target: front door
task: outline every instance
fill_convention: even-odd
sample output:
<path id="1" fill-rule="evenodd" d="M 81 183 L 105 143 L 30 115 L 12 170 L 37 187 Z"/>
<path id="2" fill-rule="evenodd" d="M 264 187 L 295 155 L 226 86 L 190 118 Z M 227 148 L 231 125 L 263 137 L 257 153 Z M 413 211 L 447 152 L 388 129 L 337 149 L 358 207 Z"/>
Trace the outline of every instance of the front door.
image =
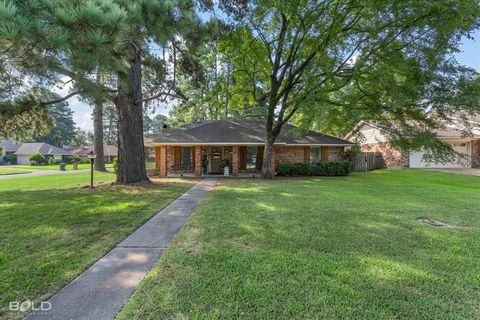
<path id="1" fill-rule="evenodd" d="M 222 152 L 222 147 L 216 147 L 212 146 L 210 149 L 210 161 L 211 159 L 210 168 L 210 173 L 215 174 L 221 174 L 222 172 L 221 164 Z"/>

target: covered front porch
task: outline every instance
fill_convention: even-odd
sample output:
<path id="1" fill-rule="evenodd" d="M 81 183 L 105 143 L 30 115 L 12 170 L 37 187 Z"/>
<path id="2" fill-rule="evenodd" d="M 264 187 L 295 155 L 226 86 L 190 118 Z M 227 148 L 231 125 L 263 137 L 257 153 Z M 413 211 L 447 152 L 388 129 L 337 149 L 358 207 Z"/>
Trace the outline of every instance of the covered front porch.
<path id="1" fill-rule="evenodd" d="M 264 147 L 256 145 L 184 145 L 180 146 L 172 145 L 155 146 L 155 170 L 159 176 L 185 177 L 192 176 L 208 176 L 223 175 L 225 166 L 229 166 L 229 174 L 233 176 L 252 176 L 259 175 L 263 162 L 263 157 Z"/>

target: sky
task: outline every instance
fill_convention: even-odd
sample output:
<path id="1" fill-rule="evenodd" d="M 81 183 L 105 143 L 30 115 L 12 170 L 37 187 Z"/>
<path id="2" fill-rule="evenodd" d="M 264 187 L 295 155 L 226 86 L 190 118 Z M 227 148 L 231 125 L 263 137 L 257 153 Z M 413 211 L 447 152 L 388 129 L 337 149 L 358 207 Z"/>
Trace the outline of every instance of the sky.
<path id="1" fill-rule="evenodd" d="M 464 38 L 460 47 L 460 52 L 455 55 L 458 62 L 463 65 L 473 68 L 480 72 L 480 30 L 476 30 L 472 35 L 474 39 L 470 39 Z M 68 100 L 69 106 L 74 111 L 74 120 L 77 126 L 83 130 L 92 131 L 93 129 L 92 110 L 91 106 L 79 100 L 78 97 L 74 97 Z M 156 107 L 156 114 L 161 114 L 168 115 L 170 106 Z M 64 95 L 68 93 L 70 88 L 69 89 L 68 85 L 61 88 L 57 88 L 55 91 L 61 95 Z"/>

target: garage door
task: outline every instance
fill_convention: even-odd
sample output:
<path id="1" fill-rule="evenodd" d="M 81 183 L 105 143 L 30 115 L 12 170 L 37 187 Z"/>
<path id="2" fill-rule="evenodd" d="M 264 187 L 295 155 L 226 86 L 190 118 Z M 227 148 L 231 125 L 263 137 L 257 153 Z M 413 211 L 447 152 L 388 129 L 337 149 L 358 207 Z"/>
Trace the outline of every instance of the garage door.
<path id="1" fill-rule="evenodd" d="M 413 168 L 460 168 L 471 167 L 471 164 L 469 160 L 463 160 L 459 163 L 460 162 L 451 162 L 441 163 L 425 162 L 423 159 L 424 151 L 417 151 L 415 152 L 410 152 L 410 167 Z M 452 145 L 454 150 L 460 153 L 468 154 L 470 153 L 466 151 L 470 148 L 470 143 L 463 145 Z"/>

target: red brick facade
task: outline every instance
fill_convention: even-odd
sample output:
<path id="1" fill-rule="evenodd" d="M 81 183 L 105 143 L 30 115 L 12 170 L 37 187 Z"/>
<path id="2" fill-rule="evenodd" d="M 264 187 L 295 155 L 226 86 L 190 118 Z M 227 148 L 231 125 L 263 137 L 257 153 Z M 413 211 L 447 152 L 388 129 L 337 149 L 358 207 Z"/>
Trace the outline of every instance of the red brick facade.
<path id="1" fill-rule="evenodd" d="M 202 157 L 208 156 L 209 149 L 208 146 L 193 146 L 192 149 L 191 159 L 192 165 L 190 170 L 183 168 L 179 171 L 178 165 L 180 154 L 180 146 L 163 145 L 155 147 L 156 163 L 156 169 L 159 176 L 167 176 L 173 174 L 187 174 L 200 176 L 203 170 L 202 165 Z M 279 163 L 299 163 L 310 162 L 310 147 L 282 146 L 276 146 L 273 151 L 272 158 L 272 168 L 275 171 Z M 240 167 L 240 146 L 222 146 L 222 159 L 228 159 L 231 164 L 231 174 L 234 176 L 238 175 Z M 344 151 L 344 147 L 322 147 L 322 161 L 328 161 L 341 160 Z M 257 155 L 257 161 L 261 160 L 263 147 Z"/>
<path id="2" fill-rule="evenodd" d="M 480 168 L 480 139 L 478 139 L 472 141 L 472 167 L 476 168 Z"/>

